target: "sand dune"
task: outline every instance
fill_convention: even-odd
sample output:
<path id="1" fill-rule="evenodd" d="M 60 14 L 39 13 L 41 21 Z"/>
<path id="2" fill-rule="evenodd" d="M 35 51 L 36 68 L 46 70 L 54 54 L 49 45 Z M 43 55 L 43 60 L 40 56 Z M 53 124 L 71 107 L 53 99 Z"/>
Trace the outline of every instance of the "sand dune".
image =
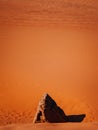
<path id="1" fill-rule="evenodd" d="M 38 102 L 43 93 L 48 92 L 57 102 L 57 104 L 61 106 L 67 115 L 74 114 L 78 114 L 85 113 L 86 115 L 84 122 L 94 122 L 98 121 L 98 66 L 98 4 L 98 0 L 0 0 L 0 125 L 4 125 L 16 123 L 32 123 Z M 42 126 L 43 125 L 31 126 L 9 126 L 1 129 L 5 130 L 16 129 L 34 129 L 32 128 L 41 129 L 52 129 L 56 125 L 58 129 L 72 129 L 72 127 L 78 129 L 92 129 L 96 130 L 97 126 L 97 123 L 86 123 L 82 124 L 65 124 L 61 125 L 57 124 L 51 125 L 50 124 Z"/>

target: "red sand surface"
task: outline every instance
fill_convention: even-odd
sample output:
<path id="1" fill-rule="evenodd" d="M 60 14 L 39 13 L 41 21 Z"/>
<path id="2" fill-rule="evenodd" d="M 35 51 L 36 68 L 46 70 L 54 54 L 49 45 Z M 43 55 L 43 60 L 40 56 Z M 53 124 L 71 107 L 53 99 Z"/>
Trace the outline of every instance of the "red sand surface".
<path id="1" fill-rule="evenodd" d="M 54 129 L 58 130 L 62 129 L 63 130 L 67 129 L 68 130 L 97 130 L 98 128 L 98 123 L 60 123 L 56 124 L 40 124 L 34 125 L 30 124 L 26 125 L 13 125 L 9 126 L 11 125 L 5 127 L 1 127 L 0 130 L 35 130 L 33 129 L 38 130 L 50 130 Z"/>
<path id="2" fill-rule="evenodd" d="M 49 93 L 64 110 L 66 114 L 78 114 L 85 113 L 87 116 L 85 121 L 98 121 L 98 56 L 98 14 L 97 16 L 98 8 L 98 1 L 96 0 L 58 0 L 35 0 L 37 1 L 29 0 L 0 0 L 0 124 L 7 124 L 19 122 L 32 122 L 36 109 L 38 103 L 41 97 L 45 92 Z"/>

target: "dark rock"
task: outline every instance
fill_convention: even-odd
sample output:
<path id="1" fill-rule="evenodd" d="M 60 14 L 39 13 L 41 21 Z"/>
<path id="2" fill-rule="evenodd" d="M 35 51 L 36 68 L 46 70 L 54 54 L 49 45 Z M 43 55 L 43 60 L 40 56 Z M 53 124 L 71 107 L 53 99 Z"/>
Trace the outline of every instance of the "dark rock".
<path id="1" fill-rule="evenodd" d="M 67 117 L 62 109 L 58 106 L 57 105 L 55 101 L 47 94 L 45 94 L 42 98 L 40 102 L 39 103 L 36 115 L 35 114 L 34 123 L 40 122 L 38 123 L 43 122 L 53 122 L 51 123 L 56 122 L 66 122 L 67 121 Z"/>
<path id="2" fill-rule="evenodd" d="M 68 122 L 79 122 L 83 121 L 83 119 L 87 116 L 84 114 L 80 114 L 82 115 L 70 115 L 66 116 L 68 117 Z"/>
<path id="3" fill-rule="evenodd" d="M 32 122 L 36 123 L 47 122 L 54 123 L 69 122 L 80 122 L 84 119 L 85 115 L 84 114 L 82 115 L 71 115 L 69 116 L 65 115 L 64 111 L 60 108 L 52 98 L 47 94 L 45 94 L 40 101 L 38 107 L 36 114 L 34 118 L 34 121 Z"/>

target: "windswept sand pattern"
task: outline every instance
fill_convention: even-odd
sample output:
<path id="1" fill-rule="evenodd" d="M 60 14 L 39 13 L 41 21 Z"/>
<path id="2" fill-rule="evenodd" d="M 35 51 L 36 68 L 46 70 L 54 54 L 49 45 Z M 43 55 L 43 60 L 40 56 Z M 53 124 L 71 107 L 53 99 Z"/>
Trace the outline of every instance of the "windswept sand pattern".
<path id="1" fill-rule="evenodd" d="M 37 1 L 31 0 L 20 0 L 22 1 L 12 0 L 9 1 L 5 0 L 1 0 L 0 3 L 0 24 L 17 25 L 42 25 L 52 25 L 73 26 L 77 26 L 87 28 L 98 28 L 98 1 L 96 0 L 73 0 L 50 0 L 35 0 Z"/>
<path id="2" fill-rule="evenodd" d="M 33 115 L 32 111 L 29 110 L 25 111 L 20 111 L 22 112 L 15 110 L 17 111 L 13 110 L 9 110 L 11 111 L 4 109 L 0 109 L 0 125 L 4 125 L 11 124 L 16 123 L 14 124 L 19 123 L 29 123 L 33 122 Z"/>

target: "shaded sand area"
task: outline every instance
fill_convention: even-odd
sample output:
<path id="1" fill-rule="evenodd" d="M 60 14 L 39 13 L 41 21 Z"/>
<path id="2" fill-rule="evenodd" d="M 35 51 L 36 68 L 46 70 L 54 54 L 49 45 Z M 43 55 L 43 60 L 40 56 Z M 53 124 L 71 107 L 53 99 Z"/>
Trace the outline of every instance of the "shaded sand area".
<path id="1" fill-rule="evenodd" d="M 0 130 L 55 130 L 53 129 L 60 130 L 61 129 L 62 130 L 66 130 L 64 129 L 69 130 L 98 130 L 98 123 L 57 123 L 59 124 L 55 123 L 51 124 L 45 123 L 47 124 L 35 124 L 21 125 L 11 125 L 3 127 L 0 128 Z"/>

